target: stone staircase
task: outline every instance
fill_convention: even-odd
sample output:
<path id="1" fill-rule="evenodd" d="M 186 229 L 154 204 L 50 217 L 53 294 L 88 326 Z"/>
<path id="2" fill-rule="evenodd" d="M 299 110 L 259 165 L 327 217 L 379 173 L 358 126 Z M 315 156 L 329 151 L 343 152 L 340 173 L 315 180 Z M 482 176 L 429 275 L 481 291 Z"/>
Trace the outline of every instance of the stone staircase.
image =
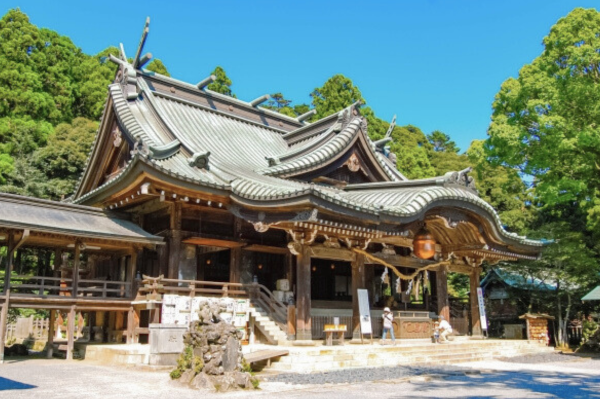
<path id="1" fill-rule="evenodd" d="M 488 360 L 501 357 L 509 357 L 546 352 L 554 352 L 553 348 L 525 340 L 471 340 L 457 341 L 446 344 L 434 344 L 430 342 L 405 340 L 402 344 L 394 346 L 383 346 L 378 344 L 360 345 L 304 347 L 289 346 L 289 354 L 272 363 L 270 368 L 265 369 L 274 372 L 298 372 L 303 373 L 327 371 L 349 368 L 358 368 L 409 365 L 439 365 Z"/>
<path id="2" fill-rule="evenodd" d="M 288 343 L 286 333 L 282 331 L 279 327 L 268 315 L 260 306 L 255 305 L 249 308 L 250 314 L 254 317 L 255 323 L 255 330 L 257 327 L 269 343 L 267 344 L 280 345 Z"/>

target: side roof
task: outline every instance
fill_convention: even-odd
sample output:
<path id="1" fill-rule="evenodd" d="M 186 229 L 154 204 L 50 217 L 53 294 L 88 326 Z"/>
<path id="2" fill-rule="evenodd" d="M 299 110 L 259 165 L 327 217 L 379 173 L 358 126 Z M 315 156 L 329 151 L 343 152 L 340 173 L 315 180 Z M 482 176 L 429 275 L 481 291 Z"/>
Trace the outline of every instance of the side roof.
<path id="1" fill-rule="evenodd" d="M 108 212 L 96 208 L 39 199 L 15 195 L 0 193 L 0 228 L 11 229 L 27 229 L 38 232 L 63 235 L 71 235 L 80 237 L 104 239 L 144 244 L 159 244 L 163 242 L 163 238 L 149 234 L 133 223 Z"/>

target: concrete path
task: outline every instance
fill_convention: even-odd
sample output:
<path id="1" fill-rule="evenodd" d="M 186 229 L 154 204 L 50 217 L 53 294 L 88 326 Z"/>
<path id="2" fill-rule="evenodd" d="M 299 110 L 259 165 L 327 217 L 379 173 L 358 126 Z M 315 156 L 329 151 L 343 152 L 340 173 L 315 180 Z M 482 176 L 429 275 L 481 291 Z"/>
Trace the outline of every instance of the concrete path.
<path id="1" fill-rule="evenodd" d="M 0 398 L 182 398 L 316 398 L 536 398 L 600 398 L 600 359 L 571 358 L 567 361 L 545 362 L 541 364 L 492 361 L 451 366 L 424 368 L 422 374 L 394 380 L 340 384 L 295 385 L 278 382 L 262 381 L 260 390 L 223 393 L 200 392 L 179 386 L 171 381 L 167 371 L 146 371 L 97 365 L 84 361 L 76 361 L 33 359 L 9 360 L 0 367 Z"/>

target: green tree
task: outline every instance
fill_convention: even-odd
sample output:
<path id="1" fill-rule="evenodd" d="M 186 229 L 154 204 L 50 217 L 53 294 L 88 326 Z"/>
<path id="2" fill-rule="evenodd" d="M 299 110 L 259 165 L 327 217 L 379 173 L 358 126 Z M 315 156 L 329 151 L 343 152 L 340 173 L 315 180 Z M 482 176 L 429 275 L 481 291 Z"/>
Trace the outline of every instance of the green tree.
<path id="1" fill-rule="evenodd" d="M 468 163 L 474 167 L 473 175 L 476 179 L 476 184 L 480 197 L 493 206 L 499 214 L 502 221 L 509 231 L 525 234 L 535 219 L 535 209 L 531 206 L 532 198 L 530 192 L 516 170 L 504 166 L 491 164 L 487 159 L 484 148 L 484 142 L 475 140 L 467 151 Z"/>
<path id="2" fill-rule="evenodd" d="M 164 76 L 170 77 L 170 75 L 166 67 L 163 62 L 159 59 L 154 59 L 147 65 L 146 70 L 154 72 L 160 74 Z"/>
<path id="3" fill-rule="evenodd" d="M 438 130 L 436 130 L 426 136 L 429 142 L 433 147 L 433 151 L 437 152 L 458 153 L 460 150 L 448 135 Z"/>
<path id="4" fill-rule="evenodd" d="M 82 118 L 76 118 L 72 124 L 61 124 L 57 126 L 54 133 L 50 135 L 47 145 L 32 154 L 31 161 L 34 166 L 45 175 L 48 186 L 45 192 L 48 197 L 58 199 L 73 192 L 76 183 L 84 169 L 86 161 L 98 127 L 98 123 Z"/>
<path id="5" fill-rule="evenodd" d="M 232 82 L 230 78 L 226 75 L 225 70 L 218 65 L 212 73 L 212 74 L 216 76 L 216 80 L 207 86 L 207 89 L 219 93 L 236 98 L 236 95 L 232 92 L 231 88 Z"/>
<path id="6" fill-rule="evenodd" d="M 316 111 L 315 120 L 317 120 L 337 112 L 359 101 L 363 104 L 366 103 L 359 89 L 354 85 L 350 79 L 340 74 L 338 74 L 328 79 L 323 86 L 314 89 L 310 94 L 312 100 L 312 104 Z"/>
<path id="7" fill-rule="evenodd" d="M 560 204 L 576 203 L 588 214 L 590 227 L 600 234 L 600 109 L 600 14 L 597 10 L 577 8 L 560 20 L 551 28 L 549 35 L 543 39 L 544 52 L 530 64 L 523 67 L 517 79 L 511 78 L 504 82 L 493 104 L 492 122 L 488 130 L 487 153 L 494 163 L 516 168 L 533 177 L 536 200 L 540 205 L 553 206 Z"/>
<path id="8" fill-rule="evenodd" d="M 417 127 L 410 125 L 401 127 L 396 126 L 393 130 L 391 135 L 393 139 L 390 148 L 397 156 L 397 164 L 398 170 L 410 179 L 420 179 L 435 176 L 435 170 L 430 161 L 430 154 L 432 147 L 423 132 Z"/>
<path id="9" fill-rule="evenodd" d="M 294 109 L 291 105 L 292 101 L 285 98 L 282 93 L 278 92 L 278 93 L 271 94 L 271 97 L 267 103 L 264 107 L 278 112 L 285 115 L 292 117 L 296 117 L 297 115 Z"/>

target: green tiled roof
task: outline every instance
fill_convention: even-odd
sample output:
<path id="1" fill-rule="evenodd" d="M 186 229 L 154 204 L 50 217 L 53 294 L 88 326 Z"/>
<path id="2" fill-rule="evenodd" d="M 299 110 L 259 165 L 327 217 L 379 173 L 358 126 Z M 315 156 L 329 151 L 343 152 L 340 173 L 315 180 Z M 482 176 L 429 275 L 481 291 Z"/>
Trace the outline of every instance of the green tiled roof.
<path id="1" fill-rule="evenodd" d="M 115 185 L 139 166 L 150 167 L 175 179 L 195 185 L 200 192 L 204 188 L 213 188 L 230 194 L 233 202 L 246 203 L 251 201 L 255 207 L 271 207 L 276 201 L 310 201 L 317 200 L 336 205 L 335 210 L 340 213 L 357 211 L 371 215 L 373 220 L 401 223 L 405 219 L 413 219 L 433 207 L 444 205 L 474 209 L 491 220 L 500 237 L 509 242 L 538 247 L 542 244 L 505 231 L 495 210 L 477 195 L 464 171 L 451 173 L 441 177 L 410 181 L 398 171 L 390 160 L 377 150 L 367 135 L 366 120 L 355 111 L 355 105 L 308 125 L 264 109 L 252 107 L 246 102 L 199 89 L 192 85 L 169 78 L 137 71 L 136 97 L 131 95 L 131 87 L 116 82 L 108 88 L 114 112 L 125 135 L 140 146 L 128 165 L 109 181 L 89 193 L 79 195 L 75 202 L 82 203 Z M 329 165 L 335 166 L 341 156 L 346 155 L 355 146 L 362 146 L 361 151 L 373 160 L 386 182 L 347 185 L 344 189 L 293 179 L 301 174 L 309 173 Z M 207 167 L 198 167 L 192 161 L 196 155 L 203 155 L 208 162 Z"/>
<path id="2" fill-rule="evenodd" d="M 597 286 L 591 291 L 583 297 L 582 298 L 583 301 L 598 300 L 600 300 L 600 286 Z"/>

